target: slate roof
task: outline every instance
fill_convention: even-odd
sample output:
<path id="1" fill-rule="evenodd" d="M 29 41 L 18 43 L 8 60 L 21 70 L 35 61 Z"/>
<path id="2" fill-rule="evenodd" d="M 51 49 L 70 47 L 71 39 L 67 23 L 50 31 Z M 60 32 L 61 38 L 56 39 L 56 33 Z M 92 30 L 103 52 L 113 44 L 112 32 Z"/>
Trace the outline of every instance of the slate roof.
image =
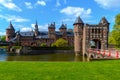
<path id="1" fill-rule="evenodd" d="M 35 38 L 48 38 L 48 32 L 46 31 L 40 31 L 37 37 Z"/>
<path id="2" fill-rule="evenodd" d="M 10 29 L 15 30 L 11 22 L 10 23 L 10 24 L 7 29 Z"/>
<path id="3" fill-rule="evenodd" d="M 78 24 L 83 24 L 83 22 L 81 18 L 79 17 L 81 16 L 78 16 L 73 25 Z"/>
<path id="4" fill-rule="evenodd" d="M 48 24 L 48 28 L 55 28 L 55 23 L 56 22 L 52 23 L 49 25 Z"/>
<path id="5" fill-rule="evenodd" d="M 101 24 L 105 23 L 109 23 L 105 17 L 103 17 L 100 21 L 99 23 L 103 23 Z"/>
<path id="6" fill-rule="evenodd" d="M 19 34 L 22 36 L 34 36 L 34 32 L 32 31 L 28 31 L 26 32 L 20 32 Z"/>
<path id="7" fill-rule="evenodd" d="M 67 28 L 66 24 L 62 24 L 60 28 L 58 29 Z"/>
<path id="8" fill-rule="evenodd" d="M 26 36 L 30 37 L 33 37 L 34 36 L 34 32 L 33 31 L 30 31 L 26 32 L 19 32 L 15 33 L 21 35 L 19 36 L 28 37 Z M 48 35 L 48 31 L 39 31 L 38 37 L 37 35 L 36 38 L 49 38 Z M 58 31 L 56 31 L 56 36 L 62 36 L 64 34 Z M 74 33 L 72 32 L 67 32 L 67 36 L 74 36 Z"/>

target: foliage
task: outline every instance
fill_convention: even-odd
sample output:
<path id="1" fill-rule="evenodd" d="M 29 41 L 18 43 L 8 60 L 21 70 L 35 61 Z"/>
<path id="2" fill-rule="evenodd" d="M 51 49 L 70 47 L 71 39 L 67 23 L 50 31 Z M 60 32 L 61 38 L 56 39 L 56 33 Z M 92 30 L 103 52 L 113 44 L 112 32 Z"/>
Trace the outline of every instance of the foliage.
<path id="1" fill-rule="evenodd" d="M 53 42 L 52 46 L 60 47 L 64 47 L 68 46 L 68 41 L 64 39 L 61 38 L 59 39 L 54 43 Z"/>
<path id="2" fill-rule="evenodd" d="M 0 48 L 5 48 L 6 50 L 6 46 L 0 46 Z"/>
<path id="3" fill-rule="evenodd" d="M 0 65 L 0 79 L 3 80 L 116 80 L 120 79 L 120 72 L 119 68 L 120 64 L 120 60 L 111 60 L 109 61 L 103 61 L 85 62 L 1 62 Z"/>
<path id="4" fill-rule="evenodd" d="M 52 47 L 56 47 L 55 43 L 54 43 L 50 46 Z"/>
<path id="5" fill-rule="evenodd" d="M 1 37 L 1 41 L 6 41 L 6 36 L 5 35 Z"/>
<path id="6" fill-rule="evenodd" d="M 12 46 L 13 49 L 22 49 L 22 46 Z"/>
<path id="7" fill-rule="evenodd" d="M 115 47 L 120 48 L 120 14 L 118 14 L 115 19 L 115 24 L 113 28 L 112 32 L 110 32 L 109 39 L 109 44 L 113 44 L 118 45 Z"/>
<path id="8" fill-rule="evenodd" d="M 73 50 L 75 48 L 71 46 L 67 47 L 57 47 L 53 46 L 55 47 L 30 47 L 32 51 L 33 50 Z"/>
<path id="9" fill-rule="evenodd" d="M 42 47 L 47 47 L 47 44 L 46 43 L 42 43 L 41 46 Z"/>

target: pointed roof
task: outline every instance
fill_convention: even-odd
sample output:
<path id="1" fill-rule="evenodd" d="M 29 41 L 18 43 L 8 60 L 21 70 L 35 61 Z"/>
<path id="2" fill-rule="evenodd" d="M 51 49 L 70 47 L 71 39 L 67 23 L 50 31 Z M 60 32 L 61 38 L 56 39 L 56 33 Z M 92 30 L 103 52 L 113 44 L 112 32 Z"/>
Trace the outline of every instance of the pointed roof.
<path id="1" fill-rule="evenodd" d="M 55 28 L 55 22 L 51 23 L 49 26 L 48 24 L 48 28 L 56 29 Z"/>
<path id="2" fill-rule="evenodd" d="M 11 29 L 14 30 L 14 28 L 10 20 L 10 23 L 7 29 Z"/>
<path id="3" fill-rule="evenodd" d="M 103 23 L 101 24 L 105 23 L 109 23 L 105 17 L 103 17 L 100 21 L 99 23 Z"/>
<path id="4" fill-rule="evenodd" d="M 66 28 L 66 24 L 63 24 L 63 22 L 60 28 L 61 29 L 62 28 Z"/>
<path id="5" fill-rule="evenodd" d="M 78 16 L 75 21 L 73 25 L 78 24 L 83 24 L 83 22 L 81 18 L 79 17 L 81 16 Z"/>
<path id="6" fill-rule="evenodd" d="M 38 24 L 36 19 L 35 29 L 38 29 Z"/>

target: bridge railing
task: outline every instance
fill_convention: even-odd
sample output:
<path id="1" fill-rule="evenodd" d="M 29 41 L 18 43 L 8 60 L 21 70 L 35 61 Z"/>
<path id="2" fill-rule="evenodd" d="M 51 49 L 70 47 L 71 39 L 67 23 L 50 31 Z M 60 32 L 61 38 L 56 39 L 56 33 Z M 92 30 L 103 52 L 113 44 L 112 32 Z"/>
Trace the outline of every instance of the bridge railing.
<path id="1" fill-rule="evenodd" d="M 119 58 L 120 58 L 120 51 L 113 49 L 106 50 L 96 49 L 89 49 L 88 48 L 87 53 L 92 53 L 98 55 L 102 55 L 104 57 Z"/>

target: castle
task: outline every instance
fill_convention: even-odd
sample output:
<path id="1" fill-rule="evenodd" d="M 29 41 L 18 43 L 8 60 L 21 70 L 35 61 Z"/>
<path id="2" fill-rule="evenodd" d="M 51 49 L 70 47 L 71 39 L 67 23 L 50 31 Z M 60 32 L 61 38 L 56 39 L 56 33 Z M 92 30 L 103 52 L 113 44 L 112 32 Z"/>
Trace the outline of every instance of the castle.
<path id="1" fill-rule="evenodd" d="M 51 44 L 57 40 L 57 39 L 62 38 L 68 41 L 68 45 L 71 46 L 75 45 L 74 46 L 74 49 L 76 53 L 79 53 L 85 51 L 90 47 L 90 43 L 92 40 L 95 44 L 95 48 L 100 49 L 107 49 L 108 47 L 108 39 L 109 27 L 109 23 L 105 17 L 102 18 L 98 24 L 92 24 L 94 25 L 89 24 L 85 24 L 80 17 L 79 15 L 75 21 L 73 25 L 74 27 L 74 32 L 70 31 L 67 31 L 67 27 L 66 24 L 62 24 L 59 29 L 59 31 L 55 31 L 55 23 L 50 23 L 52 24 L 48 25 L 48 31 L 39 31 L 37 22 L 36 22 L 34 31 L 24 32 L 19 32 L 21 31 L 15 32 L 15 30 L 11 22 L 10 23 L 9 27 L 6 30 L 6 41 L 16 40 L 20 42 L 20 45 L 25 46 L 40 46 L 40 44 L 45 43 L 48 45 L 46 46 L 51 46 Z"/>
<path id="2" fill-rule="evenodd" d="M 66 24 L 62 24 L 59 29 L 59 31 L 55 31 L 55 22 L 48 25 L 48 31 L 39 31 L 37 21 L 36 22 L 34 31 L 32 30 L 33 31 L 21 32 L 19 31 L 15 32 L 15 30 L 11 22 L 10 23 L 10 24 L 6 30 L 6 41 L 16 41 L 20 43 L 20 45 L 25 46 L 39 46 L 43 43 L 46 43 L 47 46 L 51 46 L 57 39 L 62 38 L 68 41 L 68 44 L 69 46 L 73 46 L 74 42 L 74 36 L 73 31 L 67 31 L 67 26 Z"/>

